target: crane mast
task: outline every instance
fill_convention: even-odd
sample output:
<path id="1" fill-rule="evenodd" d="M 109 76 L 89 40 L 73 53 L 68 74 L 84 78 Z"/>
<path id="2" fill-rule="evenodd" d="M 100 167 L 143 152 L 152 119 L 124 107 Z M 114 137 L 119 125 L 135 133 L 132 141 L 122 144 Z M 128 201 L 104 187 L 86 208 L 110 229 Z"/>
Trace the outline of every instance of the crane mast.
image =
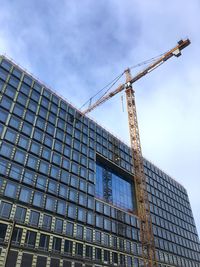
<path id="1" fill-rule="evenodd" d="M 142 253 L 144 264 L 149 267 L 153 266 L 157 267 L 156 252 L 155 248 L 153 232 L 150 211 L 150 207 L 148 199 L 148 195 L 147 190 L 145 174 L 144 173 L 143 160 L 140 140 L 138 123 L 136 110 L 135 97 L 134 91 L 130 82 L 132 80 L 129 68 L 125 72 L 126 76 L 126 80 L 127 88 L 125 89 L 128 115 L 129 131 L 131 146 L 132 155 L 134 170 L 134 176 L 136 195 L 138 215 L 140 219 L 140 238 L 142 246 Z"/>
<path id="2" fill-rule="evenodd" d="M 156 257 L 156 252 L 151 218 L 146 181 L 144 170 L 140 139 L 139 132 L 136 109 L 135 98 L 134 91 L 132 87 L 132 84 L 174 56 L 179 57 L 181 54 L 181 50 L 188 46 L 191 40 L 187 39 L 185 40 L 179 40 L 178 45 L 163 55 L 157 60 L 135 76 L 133 77 L 131 76 L 130 69 L 125 70 L 124 72 L 126 76 L 126 83 L 118 86 L 115 90 L 109 93 L 101 98 L 81 114 L 84 115 L 88 113 L 95 108 L 105 102 L 112 97 L 122 91 L 125 90 L 126 95 L 128 118 L 131 147 L 134 170 L 134 176 L 136 195 L 138 216 L 140 221 L 140 239 L 142 247 L 142 255 L 144 263 L 144 266 L 153 267 L 157 267 L 158 263 Z"/>

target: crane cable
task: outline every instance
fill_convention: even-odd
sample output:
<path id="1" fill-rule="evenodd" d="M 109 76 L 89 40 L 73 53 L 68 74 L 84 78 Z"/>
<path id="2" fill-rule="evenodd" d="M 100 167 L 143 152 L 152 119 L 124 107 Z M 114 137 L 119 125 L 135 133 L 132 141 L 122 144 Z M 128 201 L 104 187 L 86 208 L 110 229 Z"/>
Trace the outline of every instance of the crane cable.
<path id="1" fill-rule="evenodd" d="M 99 97 L 97 101 L 98 101 L 107 94 L 110 89 L 118 82 L 120 78 L 124 75 L 125 71 L 124 70 L 121 74 L 116 77 L 110 82 L 106 85 L 100 90 L 86 101 L 80 108 L 80 110 L 84 107 L 89 103 L 89 107 L 91 106 L 92 102 L 93 99 L 107 88 L 108 88 L 103 94 L 103 95 Z M 158 58 L 163 56 L 166 52 L 161 54 L 144 61 L 141 62 L 135 65 L 133 65 L 128 69 L 133 69 L 141 66 L 144 65 L 152 63 L 158 59 Z"/>

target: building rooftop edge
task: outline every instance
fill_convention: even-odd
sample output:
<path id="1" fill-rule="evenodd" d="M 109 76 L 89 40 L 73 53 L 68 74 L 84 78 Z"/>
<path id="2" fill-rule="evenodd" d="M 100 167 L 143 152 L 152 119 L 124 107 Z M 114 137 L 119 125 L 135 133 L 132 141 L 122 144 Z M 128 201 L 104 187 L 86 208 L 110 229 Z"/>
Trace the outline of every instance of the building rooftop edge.
<path id="1" fill-rule="evenodd" d="M 52 93 L 60 98 L 73 108 L 78 112 L 81 113 L 81 111 L 65 97 L 59 93 L 55 90 L 50 87 L 52 86 L 50 86 L 43 81 L 32 73 L 18 63 L 12 58 L 5 53 L 1 54 L 0 53 L 0 57 L 4 58 L 9 61 L 14 65 L 16 66 L 24 72 L 25 72 L 40 84 L 48 90 L 52 92 Z M 109 133 L 119 140 L 121 142 L 126 145 L 130 150 L 130 145 L 115 134 L 109 129 L 102 125 L 93 118 L 87 115 L 83 115 L 85 116 L 92 121 L 104 129 Z M 154 163 L 150 160 L 143 156 L 143 158 L 162 172 L 164 173 L 172 180 L 182 187 L 187 193 L 187 191 L 184 186 L 177 181 L 172 177 L 165 171 L 160 168 Z"/>

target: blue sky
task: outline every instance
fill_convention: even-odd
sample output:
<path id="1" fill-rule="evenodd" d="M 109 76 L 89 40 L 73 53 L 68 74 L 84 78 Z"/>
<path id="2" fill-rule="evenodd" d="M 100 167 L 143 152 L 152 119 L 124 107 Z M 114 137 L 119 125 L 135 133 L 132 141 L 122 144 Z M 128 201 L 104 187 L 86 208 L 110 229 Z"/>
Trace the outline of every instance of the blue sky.
<path id="1" fill-rule="evenodd" d="M 79 108 L 86 100 L 125 69 L 142 61 L 158 55 L 175 46 L 178 39 L 190 37 L 192 44 L 184 50 L 181 57 L 172 59 L 139 81 L 134 86 L 136 93 L 138 115 L 143 155 L 177 180 L 186 188 L 188 192 L 198 231 L 200 234 L 200 144 L 199 140 L 200 132 L 200 92 L 199 88 L 200 80 L 199 69 L 200 55 L 199 51 L 200 43 L 199 27 L 200 1 L 196 0 L 187 1 L 135 0 L 107 0 L 95 1 L 89 0 L 29 1 L 23 0 L 13 1 L 1 0 L 0 31 L 0 53 L 5 53 L 53 88 Z M 126 112 L 122 111 L 121 94 L 110 100 L 91 114 L 94 119 L 128 143 L 129 139 Z M 132 70 L 134 75 L 137 70 Z"/>

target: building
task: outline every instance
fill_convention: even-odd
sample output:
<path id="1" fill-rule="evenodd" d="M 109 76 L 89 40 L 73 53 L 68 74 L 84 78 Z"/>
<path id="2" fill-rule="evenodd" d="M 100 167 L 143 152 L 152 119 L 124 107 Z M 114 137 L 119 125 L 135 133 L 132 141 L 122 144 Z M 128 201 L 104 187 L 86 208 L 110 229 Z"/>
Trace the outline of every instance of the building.
<path id="1" fill-rule="evenodd" d="M 89 118 L 80 116 L 77 110 L 21 68 L 5 57 L 1 55 L 0 60 L 0 231 L 0 266 L 13 267 L 58 267 L 143 266 L 141 258 L 141 251 L 134 186 L 132 161 L 130 148 Z M 200 266 L 200 245 L 187 193 L 182 186 L 144 158 L 144 165 L 146 176 L 158 259 L 160 263 L 159 267 L 168 266 L 195 267 Z"/>

